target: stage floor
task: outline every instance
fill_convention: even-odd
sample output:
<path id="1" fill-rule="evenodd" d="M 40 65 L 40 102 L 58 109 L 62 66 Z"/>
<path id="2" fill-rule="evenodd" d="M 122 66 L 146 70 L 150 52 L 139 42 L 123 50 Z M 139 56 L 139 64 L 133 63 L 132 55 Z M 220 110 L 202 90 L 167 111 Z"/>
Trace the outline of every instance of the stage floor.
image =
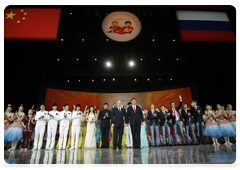
<path id="1" fill-rule="evenodd" d="M 19 150 L 11 151 L 4 150 L 4 156 L 5 162 L 9 164 L 191 164 L 222 163 L 233 163 L 236 159 L 236 144 L 228 146 L 221 144 L 220 146 L 208 145 L 196 145 L 165 147 L 152 147 L 139 149 L 125 148 L 121 150 L 116 150 L 105 148 L 101 149 L 99 148 L 95 149 L 61 150 L 37 150 L 33 151 L 31 150 L 23 151 Z"/>

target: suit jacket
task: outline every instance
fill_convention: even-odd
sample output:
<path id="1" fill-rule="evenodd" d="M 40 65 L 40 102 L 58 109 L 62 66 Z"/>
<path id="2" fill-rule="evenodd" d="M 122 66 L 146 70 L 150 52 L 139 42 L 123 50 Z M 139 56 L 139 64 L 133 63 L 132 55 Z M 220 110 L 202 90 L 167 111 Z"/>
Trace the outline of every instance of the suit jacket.
<path id="1" fill-rule="evenodd" d="M 203 117 L 203 112 L 201 108 L 202 107 L 197 106 L 197 108 L 196 110 L 193 106 L 190 110 L 191 113 L 194 117 L 194 121 L 197 122 L 204 122 L 203 118 L 202 115 Z M 199 110 L 200 110 L 200 113 L 196 112 Z"/>
<path id="2" fill-rule="evenodd" d="M 110 128 L 110 123 L 111 115 L 111 111 L 106 109 L 102 110 L 99 112 L 99 114 L 98 119 L 101 120 L 101 127 Z M 108 118 L 107 116 L 104 120 L 104 117 L 106 113 L 108 113 Z"/>
<path id="3" fill-rule="evenodd" d="M 158 116 L 160 119 L 160 126 L 162 126 L 166 123 L 164 122 L 168 123 L 171 123 L 169 122 L 170 118 L 171 120 L 170 115 L 166 117 L 165 116 L 167 115 L 164 115 L 168 113 L 169 112 L 165 112 L 165 114 L 161 111 L 160 111 Z M 167 119 L 167 122 L 166 121 Z"/>
<path id="4" fill-rule="evenodd" d="M 194 121 L 194 118 L 191 113 L 190 109 L 187 109 L 187 112 L 191 114 L 189 115 L 187 114 L 185 110 L 183 110 L 181 111 L 182 117 L 184 118 L 184 122 L 183 120 L 185 126 L 188 126 L 189 124 L 189 119 L 190 117 L 190 121 L 193 125 Z"/>
<path id="5" fill-rule="evenodd" d="M 126 118 L 126 110 L 122 108 L 121 109 L 120 113 L 118 109 L 119 108 L 114 108 L 113 110 L 112 108 L 111 121 L 113 125 L 114 123 L 114 127 L 124 127 L 124 119 L 122 118 Z"/>
<path id="6" fill-rule="evenodd" d="M 180 101 L 179 106 L 176 108 L 175 109 L 179 114 L 180 118 L 179 116 L 179 121 L 182 121 L 182 117 L 180 111 L 179 113 L 179 109 L 180 109 L 182 105 L 182 101 Z M 173 113 L 172 109 L 168 111 L 170 113 L 170 117 L 172 120 L 172 124 L 175 125 L 175 114 L 173 117 L 172 114 Z"/>
<path id="7" fill-rule="evenodd" d="M 158 121 L 159 117 L 158 118 L 159 115 L 157 111 L 155 109 L 153 114 L 152 113 L 151 109 L 150 111 L 148 111 L 147 119 L 150 120 L 149 123 L 150 127 L 151 126 L 153 125 L 153 121 L 155 121 L 155 124 L 158 125 Z M 154 114 L 156 113 L 157 116 L 155 117 L 153 117 L 153 115 Z"/>
<path id="8" fill-rule="evenodd" d="M 130 126 L 139 125 L 144 121 L 143 116 L 142 109 L 138 106 L 136 106 L 136 112 L 135 114 L 132 106 L 130 106 L 130 108 L 129 106 L 127 110 L 126 121 L 124 122 L 129 123 L 129 118 L 130 120 Z"/>

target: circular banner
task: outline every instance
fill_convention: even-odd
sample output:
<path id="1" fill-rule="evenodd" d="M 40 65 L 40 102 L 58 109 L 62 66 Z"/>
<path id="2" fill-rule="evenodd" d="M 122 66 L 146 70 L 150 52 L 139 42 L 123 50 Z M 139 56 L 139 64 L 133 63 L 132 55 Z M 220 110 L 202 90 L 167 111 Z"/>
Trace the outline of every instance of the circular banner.
<path id="1" fill-rule="evenodd" d="M 102 29 L 105 35 L 110 39 L 114 41 L 121 42 L 127 42 L 132 40 L 138 36 L 141 30 L 141 23 L 137 16 L 130 12 L 124 11 L 114 11 L 116 12 L 112 12 L 105 17 L 102 23 Z"/>

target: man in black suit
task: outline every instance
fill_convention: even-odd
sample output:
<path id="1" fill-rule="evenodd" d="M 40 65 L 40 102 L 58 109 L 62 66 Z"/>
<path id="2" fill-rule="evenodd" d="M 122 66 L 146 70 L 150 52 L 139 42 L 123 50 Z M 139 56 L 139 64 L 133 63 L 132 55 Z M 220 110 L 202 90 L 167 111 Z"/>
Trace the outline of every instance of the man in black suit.
<path id="1" fill-rule="evenodd" d="M 160 119 L 160 124 L 162 131 L 162 135 L 163 143 L 164 147 L 166 145 L 165 134 L 165 128 L 166 128 L 168 136 L 168 140 L 169 146 L 172 146 L 172 144 L 170 132 L 170 122 L 169 122 L 171 118 L 170 117 L 170 113 L 168 113 L 167 107 L 166 109 L 164 105 L 161 105 L 161 111 L 160 111 L 158 116 Z"/>
<path id="2" fill-rule="evenodd" d="M 119 99 L 117 102 L 117 107 L 115 107 L 112 111 L 111 117 L 112 127 L 114 127 L 113 144 L 113 149 L 116 149 L 118 146 L 118 149 L 122 149 L 121 145 L 122 143 L 123 128 L 127 125 L 126 124 L 124 125 L 124 120 L 126 117 L 126 110 L 122 108 L 121 107 L 121 102 Z"/>
<path id="3" fill-rule="evenodd" d="M 183 109 L 181 112 L 183 119 L 183 120 L 185 127 L 186 135 L 187 139 L 187 143 L 190 144 L 189 135 L 189 128 L 190 128 L 192 136 L 192 140 L 194 145 L 196 144 L 196 140 L 194 130 L 194 125 L 193 127 L 194 121 L 194 119 L 190 111 L 191 110 L 187 108 L 187 104 L 185 104 L 187 103 L 183 104 L 184 111 Z"/>
<path id="4" fill-rule="evenodd" d="M 139 106 L 136 105 L 137 100 L 134 98 L 131 99 L 132 106 L 128 107 L 126 119 L 126 123 L 128 124 L 130 118 L 130 123 L 132 135 L 133 143 L 134 148 L 140 148 L 140 133 L 141 123 L 143 126 L 144 122 L 142 110 Z"/>
<path id="5" fill-rule="evenodd" d="M 204 121 L 202 115 L 203 117 L 203 112 L 201 108 L 202 107 L 197 106 L 197 101 L 195 100 L 193 100 L 191 104 L 192 106 L 192 108 L 190 110 L 191 113 L 194 117 L 194 121 L 196 126 L 197 132 L 197 137 L 199 144 L 206 144 L 205 136 L 203 135 L 204 127 Z M 202 139 L 201 141 L 200 133 L 200 129 L 198 128 L 201 128 L 201 133 Z"/>
<path id="6" fill-rule="evenodd" d="M 155 145 L 154 134 L 154 130 L 155 128 L 156 136 L 156 146 L 160 146 L 159 130 L 158 122 L 159 116 L 158 118 L 158 113 L 155 109 L 154 111 L 154 105 L 153 103 L 150 105 L 151 109 L 152 110 L 148 111 L 147 118 L 149 120 L 150 130 L 152 142 L 151 146 L 152 145 L 153 148 Z"/>
<path id="7" fill-rule="evenodd" d="M 100 111 L 98 118 L 100 121 L 101 119 L 101 136 L 102 144 L 101 148 L 108 148 L 109 146 L 108 139 L 109 135 L 110 123 L 111 116 L 111 112 L 112 111 L 108 110 L 108 103 L 104 103 L 103 107 L 104 109 Z"/>
<path id="8" fill-rule="evenodd" d="M 169 110 L 170 116 L 170 117 L 172 120 L 173 127 L 174 133 L 174 139 L 175 145 L 178 145 L 177 140 L 177 126 L 180 132 L 183 143 L 183 145 L 186 145 L 186 141 L 183 133 L 182 124 L 182 117 L 179 110 L 180 110 L 180 109 L 182 105 L 182 97 L 179 95 L 180 102 L 178 107 L 176 109 L 175 107 L 175 103 L 173 102 L 170 103 L 171 107 L 171 110 Z"/>

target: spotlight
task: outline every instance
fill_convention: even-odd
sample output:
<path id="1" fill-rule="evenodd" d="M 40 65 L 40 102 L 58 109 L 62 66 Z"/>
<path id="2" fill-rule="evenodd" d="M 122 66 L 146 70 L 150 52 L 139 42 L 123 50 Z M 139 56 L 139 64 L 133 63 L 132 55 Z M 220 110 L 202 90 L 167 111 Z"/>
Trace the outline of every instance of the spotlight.
<path id="1" fill-rule="evenodd" d="M 94 82 L 94 79 L 92 79 L 92 82 Z"/>
<path id="2" fill-rule="evenodd" d="M 178 60 L 178 59 L 179 58 L 175 59 Z"/>
<path id="3" fill-rule="evenodd" d="M 173 39 L 173 42 L 175 42 L 175 39 Z"/>
<path id="4" fill-rule="evenodd" d="M 95 58 L 95 62 L 97 59 L 98 58 Z"/>
<path id="5" fill-rule="evenodd" d="M 149 77 L 147 80 L 148 81 L 150 81 Z"/>
<path id="6" fill-rule="evenodd" d="M 106 39 L 106 41 L 109 41 L 109 39 Z"/>
<path id="7" fill-rule="evenodd" d="M 79 81 L 80 83 L 80 80 Z"/>
<path id="8" fill-rule="evenodd" d="M 70 15 L 72 15 L 72 12 L 70 12 Z"/>
<path id="9" fill-rule="evenodd" d="M 69 80 L 66 81 L 69 82 Z"/>
<path id="10" fill-rule="evenodd" d="M 159 62 L 161 60 L 159 57 Z"/>
<path id="11" fill-rule="evenodd" d="M 94 14 L 97 15 L 97 13 Z"/>
<path id="12" fill-rule="evenodd" d="M 57 61 L 60 61 L 60 59 L 57 59 Z"/>
<path id="13" fill-rule="evenodd" d="M 60 40 L 63 41 L 63 39 Z"/>
<path id="14" fill-rule="evenodd" d="M 112 65 L 110 64 L 112 63 L 108 62 L 106 63 L 107 67 L 110 67 Z"/>
<path id="15" fill-rule="evenodd" d="M 137 81 L 137 79 L 134 79 L 134 81 Z"/>
<path id="16" fill-rule="evenodd" d="M 115 78 L 113 78 L 113 81 L 115 81 Z"/>
<path id="17" fill-rule="evenodd" d="M 81 40 L 84 41 L 84 39 Z"/>
<path id="18" fill-rule="evenodd" d="M 131 61 L 129 64 L 131 65 L 129 66 L 133 66 L 134 64 L 135 63 Z"/>
<path id="19" fill-rule="evenodd" d="M 77 61 L 79 60 L 78 58 Z"/>
<path id="20" fill-rule="evenodd" d="M 152 39 L 152 41 L 155 41 L 155 39 Z"/>
<path id="21" fill-rule="evenodd" d="M 172 79 L 169 80 L 172 81 Z"/>
<path id="22" fill-rule="evenodd" d="M 140 60 L 142 61 L 144 59 L 141 58 Z"/>
<path id="23" fill-rule="evenodd" d="M 161 79 L 158 80 L 161 81 Z"/>
<path id="24" fill-rule="evenodd" d="M 105 81 L 105 79 L 102 80 Z"/>

